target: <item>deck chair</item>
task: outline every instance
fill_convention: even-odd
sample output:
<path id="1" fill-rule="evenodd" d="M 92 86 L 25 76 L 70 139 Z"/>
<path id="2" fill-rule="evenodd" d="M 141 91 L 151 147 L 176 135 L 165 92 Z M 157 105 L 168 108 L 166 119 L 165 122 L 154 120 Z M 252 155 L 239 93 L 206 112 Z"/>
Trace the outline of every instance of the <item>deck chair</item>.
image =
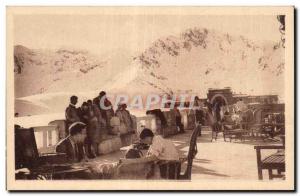
<path id="1" fill-rule="evenodd" d="M 197 147 L 197 138 L 201 130 L 201 125 L 199 125 L 195 127 L 190 139 L 190 144 L 188 154 L 186 157 L 182 157 L 179 161 L 164 161 L 164 163 L 161 163 L 165 165 L 164 169 L 166 170 L 165 172 L 165 176 L 169 179 L 189 180 L 191 180 L 191 175 L 193 160 L 197 153 L 198 152 Z M 182 174 L 181 171 L 181 165 L 186 162 L 187 162 L 187 166 L 185 171 Z"/>

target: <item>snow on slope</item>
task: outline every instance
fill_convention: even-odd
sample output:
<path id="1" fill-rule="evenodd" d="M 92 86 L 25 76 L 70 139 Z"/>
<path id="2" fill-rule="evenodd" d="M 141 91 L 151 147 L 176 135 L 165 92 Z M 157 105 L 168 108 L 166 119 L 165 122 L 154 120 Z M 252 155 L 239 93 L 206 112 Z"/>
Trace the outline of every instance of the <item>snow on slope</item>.
<path id="1" fill-rule="evenodd" d="M 87 52 L 79 51 L 59 50 L 55 52 L 31 50 L 20 46 L 15 49 L 15 55 L 21 59 L 16 65 L 16 70 L 21 67 L 21 73 L 15 72 L 17 94 L 25 96 L 37 94 L 42 94 L 23 98 L 34 102 L 38 101 L 57 111 L 62 111 L 67 104 L 70 95 L 75 94 L 84 99 L 90 99 L 96 96 L 101 89 L 113 94 L 122 93 L 133 95 L 138 93 L 145 94 L 149 93 L 172 94 L 181 92 L 188 93 L 195 93 L 205 98 L 208 88 L 222 88 L 229 85 L 236 92 L 254 95 L 267 94 L 278 94 L 283 101 L 284 97 L 284 49 L 274 42 L 257 43 L 242 36 L 235 37 L 230 35 L 203 28 L 193 28 L 185 30 L 181 35 L 163 37 L 157 40 L 143 52 L 132 58 L 123 49 L 100 57 L 94 56 Z"/>
<path id="2" fill-rule="evenodd" d="M 252 41 L 247 39 L 242 36 L 238 37 L 234 37 L 227 34 L 223 34 L 205 29 L 197 28 L 189 29 L 182 33 L 179 37 L 171 36 L 159 39 L 154 43 L 140 55 L 133 59 L 140 64 L 141 69 L 139 77 L 134 80 L 133 83 L 142 83 L 146 85 L 150 85 L 156 89 L 172 94 L 178 92 L 196 92 L 205 95 L 208 88 L 222 88 L 226 86 L 230 86 L 237 91 L 250 94 L 278 94 L 283 98 L 284 86 L 283 74 L 284 68 L 284 50 L 275 43 L 266 42 L 257 44 Z"/>
<path id="3" fill-rule="evenodd" d="M 120 72 L 124 68 L 129 65 L 129 56 L 126 56 L 125 50 L 119 50 L 114 53 L 103 55 L 105 56 L 96 56 L 86 51 L 60 49 L 55 51 L 51 50 L 32 50 L 20 45 L 15 46 L 15 89 L 16 97 L 20 97 L 29 96 L 35 94 L 70 91 L 84 91 L 97 90 L 105 83 L 111 80 L 112 77 Z"/>

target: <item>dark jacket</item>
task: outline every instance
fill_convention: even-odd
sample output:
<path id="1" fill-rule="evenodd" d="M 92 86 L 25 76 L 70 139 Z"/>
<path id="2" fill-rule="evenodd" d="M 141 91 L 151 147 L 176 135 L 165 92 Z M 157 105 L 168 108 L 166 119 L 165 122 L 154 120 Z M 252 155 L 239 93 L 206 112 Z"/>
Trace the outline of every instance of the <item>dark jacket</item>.
<path id="1" fill-rule="evenodd" d="M 78 112 L 77 108 L 73 105 L 70 104 L 66 109 L 65 112 L 66 121 L 68 128 L 72 123 L 76 122 L 79 122 L 80 120 L 78 113 Z"/>
<path id="2" fill-rule="evenodd" d="M 97 97 L 96 100 L 97 98 L 97 104 L 99 109 L 101 113 L 102 118 L 106 121 L 106 125 L 109 126 L 110 126 L 110 119 L 114 116 L 114 112 L 112 104 L 107 98 L 104 101 L 104 106 L 106 107 L 110 107 L 109 109 L 103 108 L 102 109 L 100 103 L 101 97 Z"/>
<path id="3" fill-rule="evenodd" d="M 84 152 L 83 145 L 79 144 L 72 144 L 70 137 L 69 135 L 68 137 L 67 137 L 59 142 L 56 146 L 56 152 L 61 153 L 66 153 L 68 162 L 71 163 L 73 163 L 78 162 L 82 160 L 84 156 Z"/>

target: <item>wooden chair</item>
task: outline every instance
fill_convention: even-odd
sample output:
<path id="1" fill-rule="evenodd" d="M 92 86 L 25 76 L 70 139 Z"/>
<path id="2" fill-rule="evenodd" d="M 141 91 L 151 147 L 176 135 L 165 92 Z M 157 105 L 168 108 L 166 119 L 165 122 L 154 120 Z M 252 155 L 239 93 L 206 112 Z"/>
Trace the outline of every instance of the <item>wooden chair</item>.
<path id="1" fill-rule="evenodd" d="M 274 178 L 283 178 L 282 172 L 285 172 L 285 156 L 284 151 L 282 152 L 278 151 L 278 152 L 268 156 L 266 158 L 262 159 L 261 156 L 261 150 L 264 149 L 274 150 L 275 149 L 285 149 L 284 145 L 280 146 L 270 145 L 267 145 L 263 146 L 254 146 L 255 151 L 256 149 L 257 160 L 258 176 L 259 180 L 262 180 L 263 179 L 263 175 L 262 171 L 265 169 L 268 170 L 269 178 L 271 180 Z M 273 174 L 273 170 L 277 170 L 277 174 Z"/>
<path id="2" fill-rule="evenodd" d="M 255 123 L 252 125 L 251 130 L 253 135 L 253 139 L 258 140 L 262 140 L 264 141 L 269 138 L 274 139 L 274 136 L 283 135 L 284 135 L 285 131 L 284 126 L 285 128 L 285 126 L 284 122 L 271 122 L 267 123 L 263 122 L 263 110 L 259 109 L 254 112 Z M 274 129 L 276 127 L 278 129 L 279 127 L 279 132 L 277 129 L 276 133 Z M 265 113 L 265 115 L 268 114 L 274 114 L 272 113 Z M 284 114 L 283 113 L 279 114 L 284 116 Z"/>
<path id="3" fill-rule="evenodd" d="M 160 164 L 164 164 L 166 165 L 165 170 L 167 179 L 172 179 L 187 180 L 191 180 L 191 175 L 193 160 L 196 155 L 198 151 L 197 146 L 197 138 L 199 134 L 201 131 L 201 125 L 197 125 L 199 126 L 196 126 L 191 136 L 190 140 L 190 144 L 188 153 L 187 157 L 183 157 L 178 161 L 165 161 L 162 163 Z M 181 165 L 185 162 L 187 162 L 187 166 L 185 171 L 182 174 L 181 171 Z M 170 173 L 173 172 L 175 173 Z"/>

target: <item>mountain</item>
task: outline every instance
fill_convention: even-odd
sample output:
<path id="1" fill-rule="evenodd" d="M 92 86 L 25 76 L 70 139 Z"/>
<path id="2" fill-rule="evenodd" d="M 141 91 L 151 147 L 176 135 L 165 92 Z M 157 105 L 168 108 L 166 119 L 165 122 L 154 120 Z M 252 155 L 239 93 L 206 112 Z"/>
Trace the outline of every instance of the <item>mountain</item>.
<path id="1" fill-rule="evenodd" d="M 121 73 L 109 86 L 123 90 L 137 92 L 141 89 L 148 92 L 160 92 L 168 94 L 185 93 L 196 93 L 205 98 L 208 88 L 222 88 L 228 86 L 232 87 L 236 91 L 251 94 L 279 94 L 283 99 L 284 89 L 284 49 L 277 43 L 268 42 L 256 43 L 242 36 L 235 37 L 228 34 L 224 34 L 203 28 L 188 29 L 179 36 L 169 36 L 158 39 L 148 48 L 138 55 L 133 58 L 130 68 Z"/>
<path id="2" fill-rule="evenodd" d="M 151 93 L 166 94 L 189 93 L 197 94 L 201 97 L 206 97 L 207 88 L 222 88 L 230 85 L 234 91 L 252 95 L 269 94 L 278 94 L 283 101 L 284 97 L 284 49 L 276 42 L 265 41 L 261 42 L 250 40 L 242 36 L 235 36 L 203 28 L 190 28 L 178 35 L 162 37 L 153 42 L 150 46 L 133 57 L 129 55 L 124 48 L 101 55 L 95 55 L 87 51 L 62 49 L 56 50 L 42 50 L 30 49 L 20 45 L 14 47 L 15 67 L 15 86 L 16 96 L 27 101 L 38 99 L 41 105 L 47 102 L 50 109 L 58 102 L 67 104 L 68 96 L 74 93 L 95 96 L 101 89 L 111 93 L 122 93 L 132 95 L 139 93 L 146 94 Z M 49 101 L 48 95 L 53 99 L 58 101 Z M 61 105 L 58 110 L 62 110 Z M 66 94 L 61 95 L 62 91 Z"/>
<path id="3" fill-rule="evenodd" d="M 23 97 L 38 94 L 69 91 L 71 92 L 95 90 L 99 89 L 103 84 L 110 81 L 113 75 L 118 74 L 124 68 L 130 64 L 130 57 L 123 53 L 124 50 L 119 50 L 114 53 L 104 55 L 100 57 L 86 51 L 80 50 L 69 50 L 65 49 L 53 50 L 41 50 L 31 49 L 18 45 L 14 47 L 14 60 L 15 82 L 15 93 L 16 97 Z"/>

